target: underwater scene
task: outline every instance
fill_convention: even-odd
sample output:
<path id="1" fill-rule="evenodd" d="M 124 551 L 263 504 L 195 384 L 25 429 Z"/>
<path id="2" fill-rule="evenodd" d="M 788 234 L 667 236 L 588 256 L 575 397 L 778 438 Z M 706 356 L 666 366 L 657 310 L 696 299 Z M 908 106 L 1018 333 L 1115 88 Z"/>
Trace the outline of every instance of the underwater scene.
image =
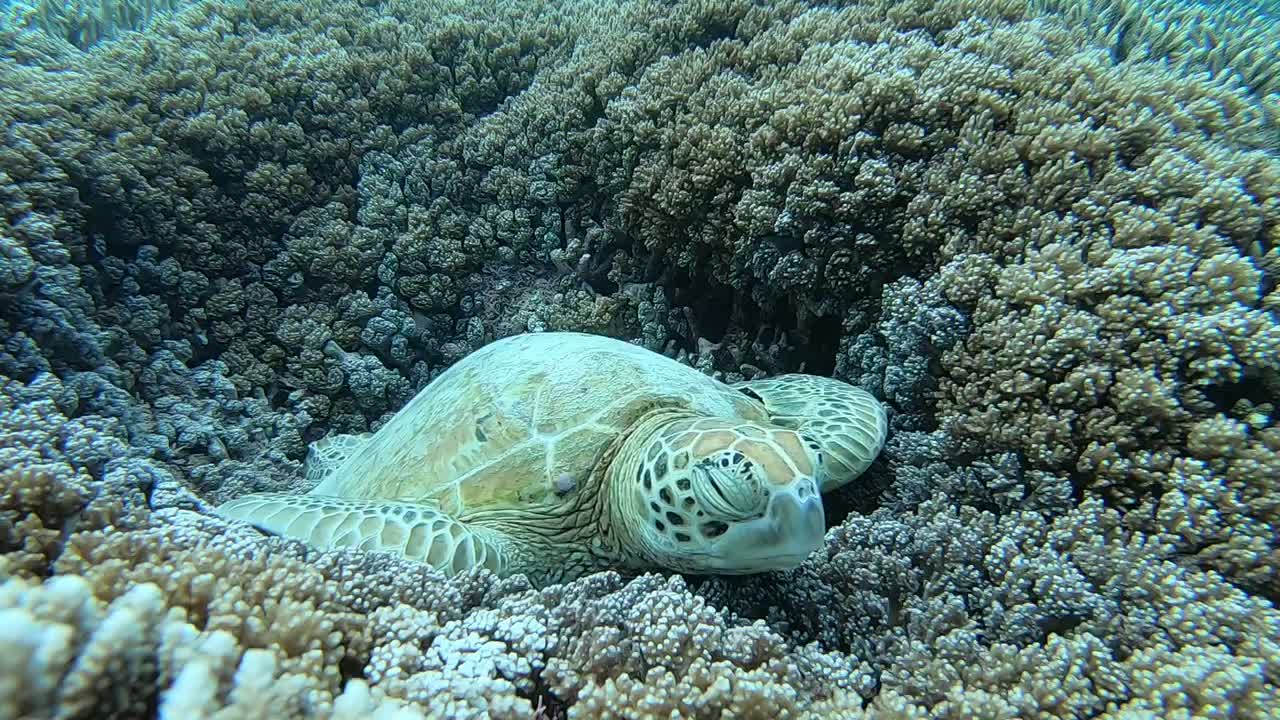
<path id="1" fill-rule="evenodd" d="M 1280 2 L 1233 0 L 0 0 L 0 719 L 245 719 L 1165 719 L 1280 718 Z"/>

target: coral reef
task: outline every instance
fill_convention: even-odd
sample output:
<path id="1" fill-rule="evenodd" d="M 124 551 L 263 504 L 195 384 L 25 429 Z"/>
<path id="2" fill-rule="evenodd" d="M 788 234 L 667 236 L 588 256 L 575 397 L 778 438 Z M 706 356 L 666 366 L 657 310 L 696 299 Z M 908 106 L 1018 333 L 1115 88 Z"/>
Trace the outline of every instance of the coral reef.
<path id="1" fill-rule="evenodd" d="M 11 25 L 0 30 L 0 211 L 0 717 L 469 717 L 672 718 L 1267 717 L 1280 703 L 1280 534 L 1280 290 L 1280 170 L 1275 26 L 1261 16 L 1112 1 L 917 0 L 860 2 L 474 0 L 201 3 L 85 51 Z M 419 387 L 484 343 L 516 332 L 583 329 L 629 339 L 729 381 L 799 370 L 836 375 L 874 391 L 890 408 L 893 434 L 867 479 L 829 499 L 827 546 L 796 570 L 748 578 L 597 575 L 543 590 L 478 572 L 451 579 L 392 557 L 315 551 L 210 517 L 208 506 L 252 490 L 303 490 L 307 444 L 328 434 L 373 431 Z"/>
<path id="2" fill-rule="evenodd" d="M 66 42 L 80 50 L 87 50 L 100 43 L 115 38 L 122 32 L 143 30 L 158 18 L 181 9 L 190 0 L 16 0 L 0 8 L 0 16 L 6 25 L 21 27 L 43 33 L 57 40 Z"/>
<path id="3" fill-rule="evenodd" d="M 1033 7 L 1059 15 L 1086 28 L 1093 40 L 1108 48 L 1117 59 L 1155 59 L 1171 62 L 1191 72 L 1208 72 L 1218 75 L 1237 74 L 1256 94 L 1274 96 L 1280 89 L 1280 71 L 1270 59 L 1280 52 L 1280 31 L 1274 22 L 1280 7 L 1269 0 L 1255 3 L 1221 0 L 1200 4 L 1179 3 L 1172 0 L 1137 2 L 1133 0 L 1033 0 Z"/>

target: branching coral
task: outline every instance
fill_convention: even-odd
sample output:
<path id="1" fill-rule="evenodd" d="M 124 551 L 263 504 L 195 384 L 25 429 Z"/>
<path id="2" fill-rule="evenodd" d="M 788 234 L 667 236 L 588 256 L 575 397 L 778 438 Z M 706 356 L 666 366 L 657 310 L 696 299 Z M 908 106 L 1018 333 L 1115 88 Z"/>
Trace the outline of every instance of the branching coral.
<path id="1" fill-rule="evenodd" d="M 144 30 L 156 19 L 173 12 L 188 4 L 187 0 L 74 0 L 63 2 L 52 0 L 20 0 L 7 5 L 2 16 L 5 24 L 45 33 L 51 37 L 66 42 L 80 50 L 87 50 L 101 42 L 114 38 L 123 32 Z"/>
<path id="2" fill-rule="evenodd" d="M 1235 477 L 1188 483 L 1183 478 L 1193 435 L 1199 428 L 1220 427 L 1221 450 L 1199 443 L 1198 456 L 1218 461 L 1231 445 L 1243 443 L 1255 470 L 1274 462 L 1274 443 L 1265 432 L 1247 435 L 1237 413 L 1253 413 L 1236 398 L 1269 399 L 1261 380 L 1280 370 L 1280 323 L 1264 301 L 1275 280 L 1259 250 L 1271 256 L 1280 226 L 1280 175 L 1270 154 L 1186 141 L 1179 127 L 1218 121 L 1203 111 L 1205 88 L 1175 83 L 1166 72 L 1126 71 L 1122 81 L 1114 67 L 1094 76 L 1088 103 L 1131 116 L 1134 92 L 1182 94 L 1165 122 L 1144 121 L 1145 137 L 1137 146 L 1121 128 L 1096 133 L 1086 154 L 1075 144 L 1085 131 L 1078 121 L 1052 126 L 1033 119 L 1045 141 L 1022 168 L 1029 180 L 1018 196 L 1021 210 L 979 226 L 973 235 L 948 244 L 943 251 L 955 258 L 938 273 L 947 295 L 973 311 L 974 333 L 943 358 L 942 411 L 950 430 L 977 446 L 1015 449 L 1037 469 L 1070 475 L 1077 485 L 1140 508 L 1132 517 L 1155 516 L 1161 504 L 1183 504 L 1188 487 L 1222 498 L 1243 492 L 1263 499 L 1277 494 L 1268 472 Z M 1268 499 L 1240 513 L 1234 536 L 1181 547 L 1250 588 L 1277 593 L 1271 526 L 1277 518 Z M 1214 517 L 1192 510 L 1180 523 L 1205 523 L 1205 534 L 1183 527 L 1183 537 L 1213 535 Z M 1052 102 L 1039 113 L 1041 118 L 1081 112 Z M 1182 488 L 1166 500 L 1159 497 L 1167 488 Z M 1208 497 L 1189 504 L 1207 506 Z"/>
<path id="3" fill-rule="evenodd" d="M 1264 3 L 1220 2 L 1206 5 L 1190 4 L 1161 0 L 1157 2 L 1133 2 L 1129 0 L 1035 0 L 1031 5 L 1042 11 L 1061 15 L 1082 28 L 1095 40 L 1108 47 L 1117 59 L 1171 61 L 1193 72 L 1206 70 L 1225 76 L 1236 74 L 1259 96 L 1271 96 L 1270 104 L 1275 109 L 1280 101 L 1280 72 L 1270 60 L 1280 51 L 1280 36 L 1274 25 L 1274 7 L 1269 14 Z"/>

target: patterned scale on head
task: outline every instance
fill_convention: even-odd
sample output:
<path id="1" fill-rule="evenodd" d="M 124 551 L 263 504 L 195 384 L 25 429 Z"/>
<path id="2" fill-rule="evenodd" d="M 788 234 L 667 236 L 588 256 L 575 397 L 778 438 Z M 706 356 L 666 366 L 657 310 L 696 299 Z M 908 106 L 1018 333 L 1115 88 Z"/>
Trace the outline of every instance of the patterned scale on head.
<path id="1" fill-rule="evenodd" d="M 683 418 L 670 421 L 650 441 L 642 456 L 620 458 L 628 469 L 635 465 L 633 539 L 638 552 L 656 566 L 696 573 L 742 574 L 794 567 L 821 544 L 825 530 L 823 506 L 817 489 L 824 470 L 820 445 L 791 430 L 762 424 L 719 418 Z"/>
<path id="2" fill-rule="evenodd" d="M 524 573 L 541 585 L 606 568 L 630 571 L 665 569 L 691 573 L 745 574 L 794 567 L 822 543 L 825 525 L 821 493 L 848 483 L 867 469 L 883 445 L 888 424 L 882 406 L 867 392 L 829 377 L 787 375 L 730 386 L 669 358 L 622 341 L 579 333 L 543 333 L 508 337 L 474 352 L 436 378 L 371 437 L 334 436 L 316 443 L 305 470 L 314 487 L 308 494 L 262 493 L 236 498 L 217 509 L 218 514 L 323 548 L 345 547 L 399 553 L 452 574 L 481 566 L 503 575 Z"/>

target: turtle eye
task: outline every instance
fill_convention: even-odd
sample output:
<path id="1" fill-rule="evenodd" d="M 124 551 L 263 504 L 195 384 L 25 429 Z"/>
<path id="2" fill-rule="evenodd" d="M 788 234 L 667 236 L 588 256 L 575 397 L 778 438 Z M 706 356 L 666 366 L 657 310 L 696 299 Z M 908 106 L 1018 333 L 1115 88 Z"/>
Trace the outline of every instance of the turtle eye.
<path id="1" fill-rule="evenodd" d="M 693 490 L 700 504 L 714 516 L 737 519 L 759 516 L 768 497 L 754 475 L 754 464 L 739 453 L 728 453 L 707 458 L 695 466 Z"/>

